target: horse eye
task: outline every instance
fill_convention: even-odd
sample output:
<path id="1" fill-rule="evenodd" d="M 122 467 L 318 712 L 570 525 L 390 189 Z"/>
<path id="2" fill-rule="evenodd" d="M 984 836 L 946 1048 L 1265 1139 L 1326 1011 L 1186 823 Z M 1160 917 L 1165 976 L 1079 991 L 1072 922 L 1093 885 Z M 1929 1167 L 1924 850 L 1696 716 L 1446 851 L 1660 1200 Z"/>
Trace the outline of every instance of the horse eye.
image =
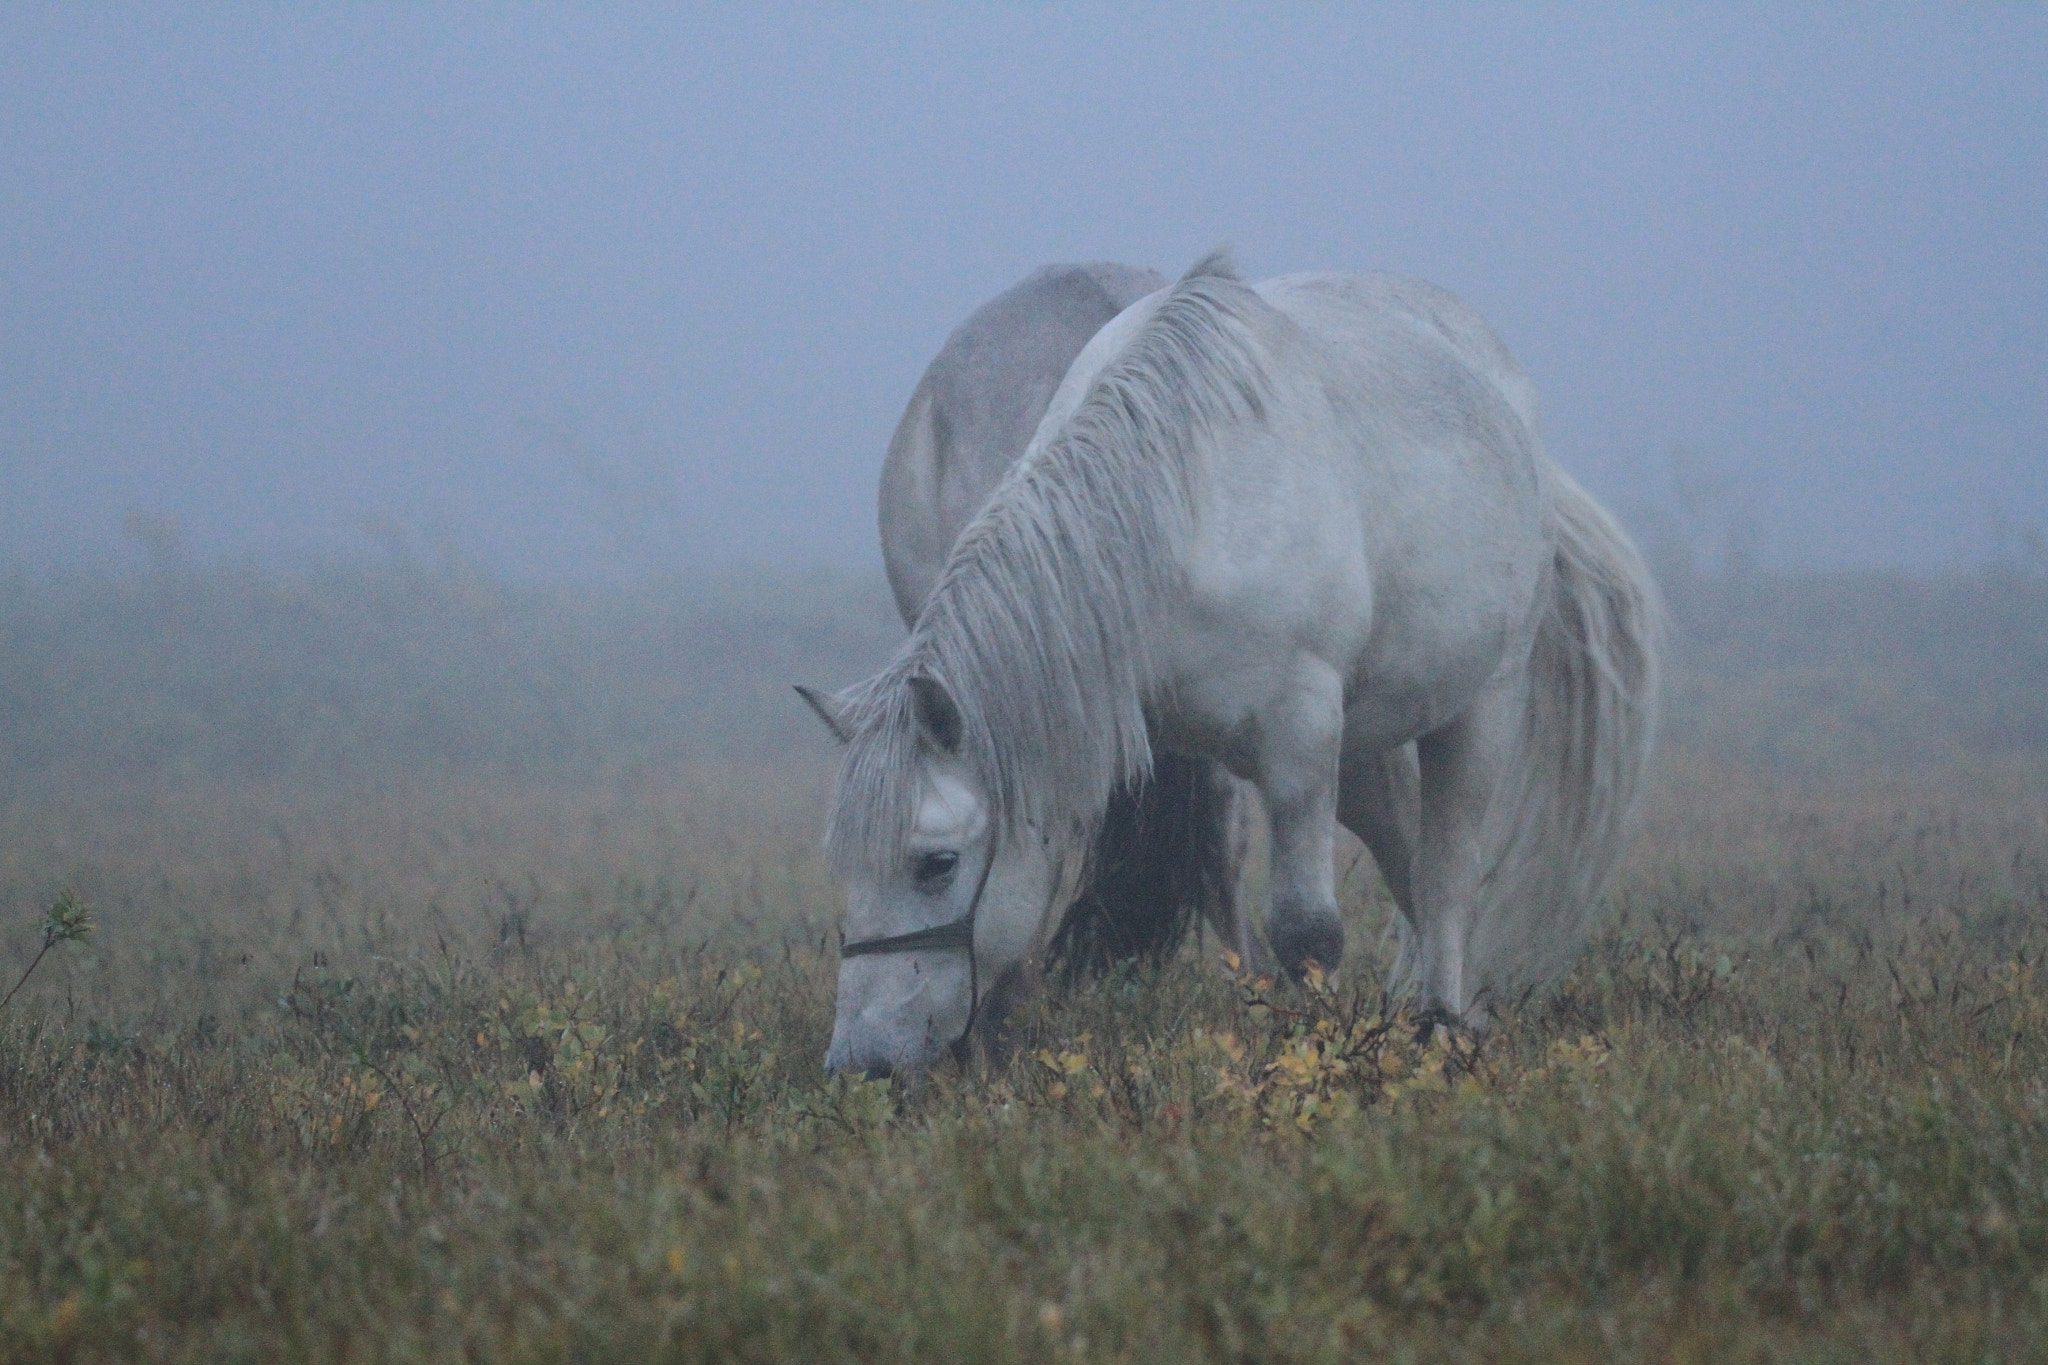
<path id="1" fill-rule="evenodd" d="M 924 854 L 917 859 L 915 867 L 915 877 L 921 889 L 932 891 L 942 890 L 950 880 L 958 864 L 959 856 L 956 852 L 943 851 Z"/>

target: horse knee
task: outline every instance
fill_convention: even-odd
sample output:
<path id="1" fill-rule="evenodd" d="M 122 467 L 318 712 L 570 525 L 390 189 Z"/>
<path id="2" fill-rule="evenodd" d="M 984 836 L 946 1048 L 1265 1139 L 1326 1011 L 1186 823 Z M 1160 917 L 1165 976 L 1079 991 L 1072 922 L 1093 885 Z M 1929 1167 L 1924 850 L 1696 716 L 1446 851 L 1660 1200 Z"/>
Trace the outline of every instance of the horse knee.
<path id="1" fill-rule="evenodd" d="M 1300 979 L 1313 962 L 1325 972 L 1333 971 L 1341 964 L 1344 948 L 1344 928 L 1334 906 L 1311 906 L 1284 912 L 1276 909 L 1268 924 L 1268 938 L 1280 966 L 1293 978 Z"/>

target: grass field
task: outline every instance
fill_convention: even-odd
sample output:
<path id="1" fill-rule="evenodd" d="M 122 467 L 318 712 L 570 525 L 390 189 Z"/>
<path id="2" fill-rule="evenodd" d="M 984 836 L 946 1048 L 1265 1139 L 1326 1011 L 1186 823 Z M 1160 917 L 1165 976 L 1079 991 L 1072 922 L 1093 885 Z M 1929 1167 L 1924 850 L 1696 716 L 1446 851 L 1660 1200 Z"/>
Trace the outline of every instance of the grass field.
<path id="1" fill-rule="evenodd" d="M 91 939 L 55 945 L 0 1018 L 0 1358 L 70 1360 L 2009 1360 L 2048 1356 L 2048 977 L 2048 587 L 2029 577 L 1773 579 L 1699 585 L 1676 604 L 1685 630 L 1667 757 L 1605 931 L 1560 990 L 1518 1008 L 1481 1044 L 1422 1043 L 1373 988 L 1387 902 L 1353 845 L 1342 885 L 1356 959 L 1341 978 L 1305 993 L 1227 977 L 1206 952 L 1041 999 L 1017 1025 L 1013 1055 L 905 1093 L 822 1078 L 837 913 L 816 838 L 833 754 L 784 685 L 848 680 L 879 660 L 894 632 L 875 584 L 827 579 L 568 592 L 381 568 L 288 576 L 228 572 L 0 586 L 0 991 L 35 957 L 43 914 L 70 887 L 96 912 Z"/>

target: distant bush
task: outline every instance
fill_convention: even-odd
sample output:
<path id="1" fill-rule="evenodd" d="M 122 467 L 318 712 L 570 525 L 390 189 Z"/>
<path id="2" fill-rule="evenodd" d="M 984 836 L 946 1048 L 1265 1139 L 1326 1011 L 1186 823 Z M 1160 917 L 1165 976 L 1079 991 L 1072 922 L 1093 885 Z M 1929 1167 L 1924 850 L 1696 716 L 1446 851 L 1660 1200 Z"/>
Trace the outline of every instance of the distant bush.
<path id="1" fill-rule="evenodd" d="M 0 768 L 17 780 L 45 773 L 276 778 L 370 777 L 435 768 L 576 781 L 619 770 L 710 758 L 749 759 L 773 753 L 815 722 L 788 691 L 792 681 L 846 682 L 878 666 L 902 631 L 878 581 L 826 575 L 724 578 L 599 587 L 507 583 L 464 574 L 341 563 L 294 573 L 218 569 L 0 582 Z"/>
<path id="2" fill-rule="evenodd" d="M 1668 732 L 1675 745 L 1792 772 L 1888 769 L 2048 754 L 2048 578 L 2007 568 L 1927 578 L 1884 572 L 1778 573 L 1692 580 L 1672 593 L 1677 664 L 1667 708 Z"/>
<path id="3" fill-rule="evenodd" d="M 0 769 L 14 784 L 54 775 L 303 781 L 356 780 L 435 772 L 569 783 L 708 760 L 758 761 L 782 755 L 815 724 L 787 690 L 795 680 L 842 685 L 878 668 L 902 633 L 884 586 L 872 575 L 740 575 L 601 586 L 516 583 L 418 566 L 342 562 L 290 572 L 164 565 L 146 574 L 0 579 Z M 2048 750 L 2048 580 L 2011 570 L 1923 580 L 1877 572 L 1687 577 L 1672 595 L 1677 636 L 1667 730 L 1675 746 L 1794 772 L 1913 766 Z"/>

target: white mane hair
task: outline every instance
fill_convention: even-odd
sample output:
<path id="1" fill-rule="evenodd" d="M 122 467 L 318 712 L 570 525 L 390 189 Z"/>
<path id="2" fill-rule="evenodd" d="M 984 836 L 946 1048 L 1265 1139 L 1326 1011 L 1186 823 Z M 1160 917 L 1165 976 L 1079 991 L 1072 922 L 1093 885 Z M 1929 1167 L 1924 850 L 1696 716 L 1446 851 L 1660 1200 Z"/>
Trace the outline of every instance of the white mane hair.
<path id="1" fill-rule="evenodd" d="M 1118 784 L 1148 776 L 1152 762 L 1142 695 L 1150 675 L 1146 647 L 1156 606 L 1179 591 L 1182 549 L 1194 519 L 1194 467 L 1202 434 L 1222 424 L 1264 416 L 1271 390 L 1249 318 L 1268 307 L 1242 280 L 1225 250 L 1197 261 L 1096 379 L 1069 421 L 1036 452 L 1017 464 L 960 537 L 908 640 L 888 667 L 847 696 L 847 745 L 827 841 L 836 868 L 884 871 L 902 859 L 918 801 L 921 732 L 910 680 L 925 677 L 943 685 L 961 713 L 957 756 L 980 783 L 997 837 L 1015 837 L 1028 825 L 1050 834 L 1086 834 Z"/>

